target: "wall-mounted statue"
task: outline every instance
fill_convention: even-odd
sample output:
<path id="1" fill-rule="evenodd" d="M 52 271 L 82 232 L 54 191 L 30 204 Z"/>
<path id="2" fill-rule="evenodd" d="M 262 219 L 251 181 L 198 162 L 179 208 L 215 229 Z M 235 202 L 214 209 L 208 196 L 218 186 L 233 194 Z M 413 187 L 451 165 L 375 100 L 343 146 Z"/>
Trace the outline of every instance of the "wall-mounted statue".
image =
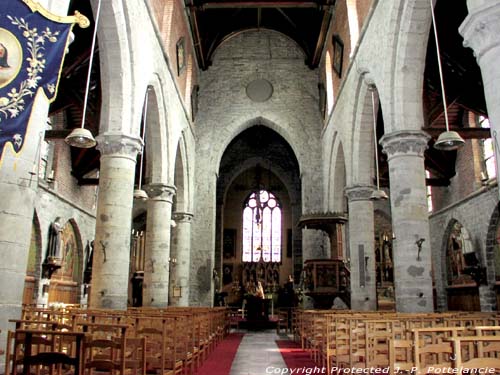
<path id="1" fill-rule="evenodd" d="M 61 267 L 61 260 L 62 256 L 61 251 L 61 233 L 63 229 L 61 218 L 57 217 L 51 224 L 49 228 L 47 249 L 45 261 L 42 265 L 42 272 L 44 278 L 50 278 L 55 271 Z"/>

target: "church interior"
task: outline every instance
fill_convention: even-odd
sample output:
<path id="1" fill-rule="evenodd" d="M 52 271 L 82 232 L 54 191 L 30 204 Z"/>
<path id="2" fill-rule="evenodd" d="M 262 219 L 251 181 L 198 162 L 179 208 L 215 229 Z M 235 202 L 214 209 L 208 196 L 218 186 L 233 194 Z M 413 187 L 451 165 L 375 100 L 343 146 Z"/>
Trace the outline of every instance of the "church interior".
<path id="1" fill-rule="evenodd" d="M 239 347 L 230 373 L 278 373 L 290 364 L 282 361 L 252 359 L 251 346 L 272 344 L 269 351 L 283 350 L 273 339 L 286 337 L 293 350 L 307 352 L 308 364 L 329 372 L 353 367 L 402 368 L 409 372 L 430 373 L 428 365 L 500 369 L 500 314 L 500 222 L 497 155 L 499 151 L 496 128 L 500 129 L 500 3 L 496 0 L 127 0 L 15 0 L 32 12 L 36 2 L 54 22 L 79 12 L 90 20 L 89 27 L 73 27 L 58 78 L 57 96 L 51 101 L 40 93 L 35 95 L 21 152 L 6 142 L 0 152 L 0 374 L 29 373 L 47 347 L 58 347 L 76 373 L 90 371 L 178 374 L 229 374 L 229 369 L 202 369 L 216 351 L 234 339 Z M 0 23 L 0 137 L 8 117 L 15 117 L 5 104 L 11 96 L 5 37 L 11 33 Z M 105 365 L 92 363 L 92 341 L 106 330 L 121 354 Z M 133 345 L 144 357 L 125 360 Z M 64 374 L 50 362 L 47 372 Z M 161 353 L 161 359 L 147 361 L 152 352 Z M 40 344 L 37 335 L 53 342 Z"/>

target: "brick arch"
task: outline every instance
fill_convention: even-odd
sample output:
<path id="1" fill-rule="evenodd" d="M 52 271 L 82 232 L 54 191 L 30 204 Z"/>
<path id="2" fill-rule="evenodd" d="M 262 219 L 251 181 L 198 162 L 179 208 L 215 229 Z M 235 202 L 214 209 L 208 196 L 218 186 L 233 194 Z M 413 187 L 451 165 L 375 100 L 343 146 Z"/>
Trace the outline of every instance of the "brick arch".
<path id="1" fill-rule="evenodd" d="M 498 246 L 499 240 L 497 237 L 498 229 L 500 225 L 500 202 L 495 208 L 492 213 L 488 227 L 486 241 L 485 253 L 487 269 L 487 274 L 488 284 L 494 285 L 496 278 L 500 276 L 496 274 L 495 253 L 497 251 L 499 251 Z"/>

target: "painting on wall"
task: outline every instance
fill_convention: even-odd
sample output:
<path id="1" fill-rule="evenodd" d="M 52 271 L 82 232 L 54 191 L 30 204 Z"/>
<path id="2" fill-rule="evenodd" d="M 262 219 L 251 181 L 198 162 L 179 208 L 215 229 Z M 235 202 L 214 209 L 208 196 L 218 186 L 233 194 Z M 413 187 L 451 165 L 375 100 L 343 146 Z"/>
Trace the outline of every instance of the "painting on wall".
<path id="1" fill-rule="evenodd" d="M 344 46 L 342 41 L 338 35 L 334 35 L 333 38 L 333 68 L 334 70 L 337 74 L 340 79 L 342 73 L 343 51 Z"/>
<path id="2" fill-rule="evenodd" d="M 178 41 L 176 45 L 177 68 L 177 72 L 179 76 L 180 75 L 184 69 L 186 64 L 185 53 L 185 46 L 184 39 L 183 37 L 178 40 Z"/>

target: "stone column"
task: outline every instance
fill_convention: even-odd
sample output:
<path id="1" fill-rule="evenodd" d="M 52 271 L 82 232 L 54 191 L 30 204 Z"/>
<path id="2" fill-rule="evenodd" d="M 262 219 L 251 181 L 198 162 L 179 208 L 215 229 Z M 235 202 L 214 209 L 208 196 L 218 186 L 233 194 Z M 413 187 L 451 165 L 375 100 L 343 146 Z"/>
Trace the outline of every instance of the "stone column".
<path id="1" fill-rule="evenodd" d="M 129 282 L 130 240 L 136 159 L 137 154 L 142 148 L 142 141 L 138 138 L 116 133 L 104 133 L 97 138 L 98 149 L 101 153 L 100 165 L 99 189 L 96 218 L 96 229 L 94 245 L 90 307 L 94 308 L 127 309 L 128 286 Z"/>
<path id="2" fill-rule="evenodd" d="M 496 0 L 468 0 L 467 2 L 469 13 L 459 29 L 460 34 L 464 37 L 464 46 L 469 47 L 473 50 L 480 68 L 483 81 L 486 102 L 492 135 L 495 145 L 497 175 L 497 182 L 500 178 L 500 149 L 498 145 L 500 134 L 500 69 L 498 69 L 498 63 L 500 60 L 500 3 Z"/>
<path id="3" fill-rule="evenodd" d="M 172 215 L 177 225 L 172 230 L 172 254 L 175 254 L 176 262 L 175 267 L 172 268 L 173 273 L 171 277 L 172 285 L 171 292 L 173 287 L 180 288 L 181 297 L 170 298 L 170 304 L 173 306 L 189 306 L 189 288 L 190 268 L 191 246 L 191 226 L 193 214 L 184 212 L 176 212 Z"/>
<path id="4" fill-rule="evenodd" d="M 146 244 L 146 251 L 144 283 L 143 288 L 143 302 L 144 306 L 149 306 L 164 307 L 168 305 L 169 288 L 170 258 L 170 241 L 172 208 L 173 198 L 177 189 L 173 186 L 161 183 L 154 183 L 145 187 L 150 197 L 147 203 Z"/>
<path id="5" fill-rule="evenodd" d="M 351 289 L 351 309 L 356 310 L 376 310 L 377 306 L 376 291 L 375 253 L 374 246 L 375 242 L 374 233 L 374 213 L 373 202 L 369 199 L 374 190 L 373 186 L 360 184 L 347 187 L 345 191 L 349 201 L 349 237 L 350 257 L 351 273 L 350 277 Z"/>
<path id="6" fill-rule="evenodd" d="M 433 300 L 431 258 L 427 200 L 425 179 L 424 156 L 429 137 L 421 131 L 413 130 L 394 132 L 384 135 L 380 141 L 383 146 L 383 152 L 388 155 L 391 203 L 392 226 L 395 237 L 393 244 L 394 275 L 396 306 L 396 310 L 400 312 L 433 312 Z"/>
<path id="7" fill-rule="evenodd" d="M 500 181 L 500 147 L 498 147 L 500 128 L 500 71 L 497 66 L 500 59 L 500 3 L 496 0 L 467 0 L 469 14 L 460 27 L 459 30 L 464 39 L 464 46 L 469 47 L 473 50 L 482 74 L 486 102 L 491 129 L 492 138 L 495 143 L 496 171 L 497 181 Z M 479 291 L 482 311 L 491 311 L 496 304 L 496 295 L 493 278 L 489 278 L 488 285 L 479 286 Z M 500 195 L 500 189 L 498 191 Z"/>

